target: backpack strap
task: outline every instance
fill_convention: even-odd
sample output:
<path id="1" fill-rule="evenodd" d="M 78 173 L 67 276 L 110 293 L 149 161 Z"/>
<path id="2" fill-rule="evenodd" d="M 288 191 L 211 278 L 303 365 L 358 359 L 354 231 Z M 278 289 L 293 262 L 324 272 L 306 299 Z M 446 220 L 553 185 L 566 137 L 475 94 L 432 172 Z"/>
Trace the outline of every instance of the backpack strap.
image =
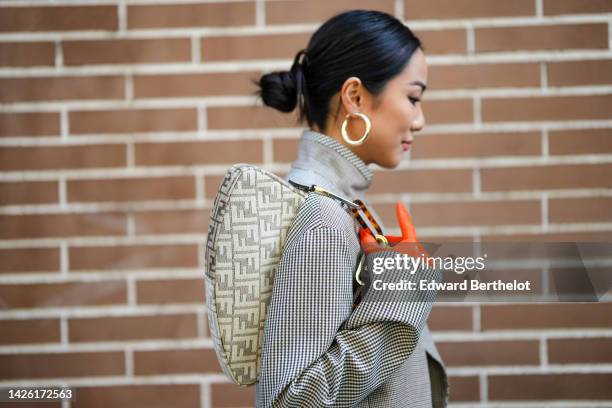
<path id="1" fill-rule="evenodd" d="M 359 209 L 359 205 L 349 200 L 331 192 L 321 187 L 314 184 L 310 186 L 303 185 L 292 180 L 288 180 L 290 184 L 299 189 L 309 193 L 314 192 L 332 198 L 345 204 L 351 209 Z"/>
<path id="2" fill-rule="evenodd" d="M 369 212 L 362 201 L 358 199 L 351 201 L 314 184 L 307 186 L 291 180 L 288 180 L 291 185 L 308 193 L 317 193 L 331 198 L 348 206 L 352 214 L 362 227 L 369 229 L 375 239 L 380 243 L 386 247 L 388 243 L 386 238 L 383 234 L 382 231 L 376 222 L 372 222 Z"/>

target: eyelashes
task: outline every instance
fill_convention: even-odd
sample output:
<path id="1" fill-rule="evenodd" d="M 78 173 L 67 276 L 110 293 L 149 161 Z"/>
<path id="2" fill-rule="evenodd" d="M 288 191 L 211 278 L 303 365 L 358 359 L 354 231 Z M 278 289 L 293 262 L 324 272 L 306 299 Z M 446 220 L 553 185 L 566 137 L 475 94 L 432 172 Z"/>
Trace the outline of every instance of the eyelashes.
<path id="1" fill-rule="evenodd" d="M 415 104 L 421 101 L 419 98 L 412 97 L 407 98 L 410 100 L 413 105 L 417 105 Z"/>

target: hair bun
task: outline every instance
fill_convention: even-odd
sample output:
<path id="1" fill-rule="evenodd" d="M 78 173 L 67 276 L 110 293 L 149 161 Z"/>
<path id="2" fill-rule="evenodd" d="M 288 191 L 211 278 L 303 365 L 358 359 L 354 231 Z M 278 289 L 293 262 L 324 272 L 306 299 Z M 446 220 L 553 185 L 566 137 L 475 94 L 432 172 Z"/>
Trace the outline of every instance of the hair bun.
<path id="1" fill-rule="evenodd" d="M 295 75 L 293 71 L 276 71 L 271 73 L 265 74 L 261 77 L 258 84 L 260 88 L 259 94 L 264 104 L 283 112 L 290 112 L 294 110 L 297 104 L 297 87 Z"/>
<path id="2" fill-rule="evenodd" d="M 305 79 L 304 72 L 307 67 L 308 61 L 305 49 L 301 49 L 296 55 L 289 71 L 276 71 L 262 76 L 258 83 L 260 89 L 258 93 L 261 97 L 265 105 L 272 107 L 283 112 L 290 112 L 294 110 L 298 104 L 298 97 L 305 92 Z"/>

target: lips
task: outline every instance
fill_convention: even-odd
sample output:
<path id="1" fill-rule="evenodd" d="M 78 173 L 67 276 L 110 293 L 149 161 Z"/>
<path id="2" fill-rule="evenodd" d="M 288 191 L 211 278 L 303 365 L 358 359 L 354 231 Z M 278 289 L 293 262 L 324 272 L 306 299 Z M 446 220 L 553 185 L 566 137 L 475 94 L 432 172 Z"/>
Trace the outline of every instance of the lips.
<path id="1" fill-rule="evenodd" d="M 410 145 L 413 142 L 406 141 L 402 141 L 401 145 L 402 145 L 403 150 L 405 151 L 409 149 Z"/>

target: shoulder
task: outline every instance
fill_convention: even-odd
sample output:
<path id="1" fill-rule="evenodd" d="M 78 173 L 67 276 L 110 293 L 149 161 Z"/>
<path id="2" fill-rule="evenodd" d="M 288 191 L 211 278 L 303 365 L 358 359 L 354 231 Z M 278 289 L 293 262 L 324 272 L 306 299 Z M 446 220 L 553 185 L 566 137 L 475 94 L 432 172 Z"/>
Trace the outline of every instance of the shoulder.
<path id="1" fill-rule="evenodd" d="M 337 234 L 340 233 L 346 240 L 349 245 L 353 247 L 359 242 L 355 230 L 355 221 L 350 211 L 346 206 L 331 198 L 318 194 L 312 193 L 307 196 L 304 202 L 300 207 L 293 221 L 288 233 L 287 240 L 288 244 L 294 240 L 305 235 L 311 234 L 316 230 L 326 230 Z"/>

